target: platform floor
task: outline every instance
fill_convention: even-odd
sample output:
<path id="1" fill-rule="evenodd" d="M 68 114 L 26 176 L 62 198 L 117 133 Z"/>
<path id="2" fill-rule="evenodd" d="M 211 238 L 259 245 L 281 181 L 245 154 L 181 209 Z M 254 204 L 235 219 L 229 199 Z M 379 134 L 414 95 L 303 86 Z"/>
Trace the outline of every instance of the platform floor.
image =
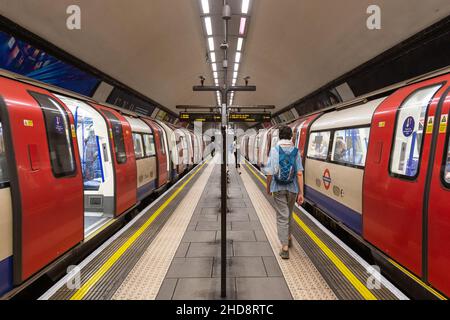
<path id="1" fill-rule="evenodd" d="M 103 300 L 188 299 L 220 299 L 220 166 L 216 158 L 198 166 L 181 181 L 81 263 L 78 269 L 62 279 L 40 299 L 99 299 Z M 305 212 L 297 208 L 294 235 L 294 246 L 289 260 L 282 260 L 278 254 L 280 247 L 276 233 L 275 213 L 270 198 L 264 194 L 264 178 L 252 165 L 243 165 L 240 176 L 234 168 L 230 169 L 230 177 L 227 222 L 228 253 L 227 276 L 227 299 L 297 300 L 376 299 L 407 299 L 404 295 L 379 274 L 367 272 L 370 267 L 352 251 L 325 230 Z M 371 286 L 373 276 L 380 281 L 378 286 Z"/>

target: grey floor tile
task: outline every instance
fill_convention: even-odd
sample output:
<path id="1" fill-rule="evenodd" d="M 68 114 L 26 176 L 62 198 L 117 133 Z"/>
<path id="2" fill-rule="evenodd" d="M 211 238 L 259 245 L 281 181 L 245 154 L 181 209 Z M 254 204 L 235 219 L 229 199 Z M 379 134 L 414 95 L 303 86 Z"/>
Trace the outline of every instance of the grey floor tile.
<path id="1" fill-rule="evenodd" d="M 175 254 L 175 258 L 181 258 L 185 257 L 189 247 L 190 243 L 186 242 L 181 242 Z"/>
<path id="2" fill-rule="evenodd" d="M 198 219 L 199 223 L 201 221 L 218 221 L 218 217 L 220 216 L 216 215 L 200 215 Z"/>
<path id="3" fill-rule="evenodd" d="M 197 223 L 197 225 L 196 230 L 203 231 L 216 231 L 221 230 L 221 225 L 220 221 L 201 221 Z M 231 223 L 227 223 L 227 230 L 231 230 Z"/>
<path id="4" fill-rule="evenodd" d="M 167 273 L 166 278 L 178 278 L 201 277 L 210 277 L 211 275 L 213 260 L 212 258 L 174 258 L 170 267 Z"/>
<path id="5" fill-rule="evenodd" d="M 221 244 L 219 243 L 191 243 L 191 244 L 187 253 L 187 257 L 220 257 L 221 253 Z M 232 255 L 233 251 L 232 245 L 227 244 L 227 255 L 230 256 Z"/>
<path id="6" fill-rule="evenodd" d="M 283 277 L 283 275 L 277 260 L 273 255 L 269 257 L 263 257 L 263 261 L 266 269 L 266 271 L 269 277 Z"/>
<path id="7" fill-rule="evenodd" d="M 291 300 L 292 297 L 283 277 L 271 277 L 269 278 L 237 278 L 236 281 L 237 299 L 243 300 L 247 299 L 252 300 Z"/>
<path id="8" fill-rule="evenodd" d="M 258 221 L 232 221 L 231 224 L 232 224 L 232 228 L 230 228 L 234 231 L 251 230 L 262 230 L 262 226 L 260 222 Z"/>
<path id="9" fill-rule="evenodd" d="M 227 272 L 230 277 L 266 277 L 267 275 L 263 262 L 262 257 L 232 257 L 227 260 Z M 220 259 L 215 259 L 214 264 L 213 277 L 220 277 L 220 272 L 221 268 Z"/>
<path id="10" fill-rule="evenodd" d="M 237 221 L 246 222 L 250 221 L 248 214 L 244 213 L 231 213 L 227 215 L 227 221 L 234 222 L 232 221 Z"/>
<path id="11" fill-rule="evenodd" d="M 179 279 L 173 296 L 173 300 L 217 300 L 221 299 L 221 295 L 220 278 L 187 278 L 183 279 Z M 227 299 L 235 299 L 235 278 L 227 278 Z"/>
<path id="12" fill-rule="evenodd" d="M 234 251 L 234 255 L 237 256 L 254 256 L 273 257 L 273 252 L 271 247 L 269 243 L 267 242 L 240 242 L 236 241 L 233 243 Z"/>
<path id="13" fill-rule="evenodd" d="M 215 235 L 216 231 L 187 231 L 183 237 L 182 242 L 214 242 L 215 240 Z"/>
<path id="14" fill-rule="evenodd" d="M 232 231 L 228 231 L 226 236 L 227 240 L 236 241 L 256 241 L 256 239 L 254 231 L 245 230 L 243 231 L 236 231 L 230 230 Z M 216 240 L 219 241 L 221 240 L 221 235 L 220 231 L 217 231 Z"/>
<path id="15" fill-rule="evenodd" d="M 201 209 L 201 214 L 204 215 L 215 215 L 220 213 L 220 212 L 219 208 L 208 208 L 204 207 L 202 208 Z"/>
<path id="16" fill-rule="evenodd" d="M 171 300 L 173 296 L 177 282 L 177 279 L 165 279 L 162 284 L 158 293 L 156 300 Z"/>
<path id="17" fill-rule="evenodd" d="M 266 242 L 268 242 L 267 236 L 266 235 L 264 231 L 265 230 L 256 230 L 254 231 L 257 241 Z"/>

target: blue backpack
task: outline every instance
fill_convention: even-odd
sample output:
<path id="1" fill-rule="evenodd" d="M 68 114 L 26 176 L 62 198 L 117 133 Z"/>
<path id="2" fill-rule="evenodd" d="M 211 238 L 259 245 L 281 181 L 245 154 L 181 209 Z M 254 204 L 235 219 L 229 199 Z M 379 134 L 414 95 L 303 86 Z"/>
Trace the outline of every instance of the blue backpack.
<path id="1" fill-rule="evenodd" d="M 278 148 L 279 154 L 279 169 L 278 173 L 274 176 L 277 183 L 282 184 L 289 184 L 293 182 L 296 174 L 295 166 L 298 149 L 294 147 L 292 151 L 288 152 L 284 151 L 280 145 Z"/>

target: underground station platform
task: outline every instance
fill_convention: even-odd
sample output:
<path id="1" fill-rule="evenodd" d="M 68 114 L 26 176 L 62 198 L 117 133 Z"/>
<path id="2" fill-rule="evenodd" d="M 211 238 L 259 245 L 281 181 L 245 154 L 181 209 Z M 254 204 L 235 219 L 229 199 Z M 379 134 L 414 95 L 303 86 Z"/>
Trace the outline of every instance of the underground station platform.
<path id="1" fill-rule="evenodd" d="M 407 313 L 447 306 L 450 290 L 450 8 L 450 0 L 378 0 L 374 1 L 276 0 L 0 0 L 0 309 L 11 307 L 14 314 L 48 308 L 45 315 L 87 317 L 84 306 L 123 317 L 142 313 L 145 317 L 210 318 L 287 319 L 306 315 L 310 307 L 314 315 L 389 315 L 381 307 L 402 307 Z"/>
<path id="2" fill-rule="evenodd" d="M 78 265 L 79 280 L 69 275 L 63 278 L 38 299 L 45 300 L 141 300 L 158 299 L 200 300 L 221 299 L 221 263 L 220 168 L 217 157 L 206 160 L 170 190 L 145 209 L 124 228 Z M 383 276 L 375 271 L 370 272 L 368 263 L 328 231 L 315 218 L 297 206 L 294 215 L 293 245 L 290 260 L 281 260 L 276 229 L 276 215 L 270 199 L 263 193 L 265 180 L 260 172 L 250 164 L 246 163 L 239 174 L 237 170 L 230 170 L 228 186 L 226 236 L 226 299 L 253 300 L 361 300 L 403 300 L 409 298 Z M 80 281 L 76 288 L 69 289 L 76 281 Z"/>

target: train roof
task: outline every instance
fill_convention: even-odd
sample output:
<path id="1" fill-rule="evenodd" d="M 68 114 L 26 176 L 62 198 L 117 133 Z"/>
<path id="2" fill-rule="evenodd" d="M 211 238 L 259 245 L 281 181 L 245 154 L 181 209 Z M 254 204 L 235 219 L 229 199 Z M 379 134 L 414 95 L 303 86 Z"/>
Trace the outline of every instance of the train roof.
<path id="1" fill-rule="evenodd" d="M 311 129 L 313 131 L 317 131 L 340 128 L 359 126 L 370 125 L 373 115 L 376 109 L 387 97 L 383 97 L 349 109 L 349 108 L 326 113 L 321 116 L 312 124 Z"/>

